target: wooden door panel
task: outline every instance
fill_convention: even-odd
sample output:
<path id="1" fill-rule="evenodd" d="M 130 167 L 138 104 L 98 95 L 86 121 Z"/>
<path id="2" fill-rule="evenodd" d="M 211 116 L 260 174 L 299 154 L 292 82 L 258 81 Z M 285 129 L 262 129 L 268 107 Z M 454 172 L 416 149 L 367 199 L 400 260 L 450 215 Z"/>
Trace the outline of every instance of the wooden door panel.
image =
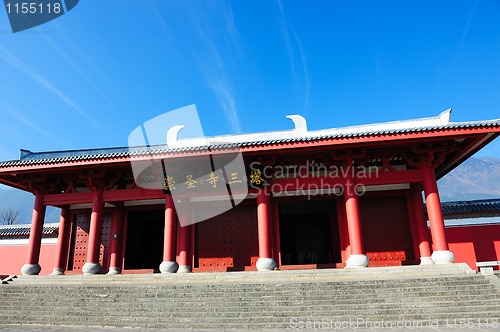
<path id="1" fill-rule="evenodd" d="M 81 271 L 83 266 L 86 261 L 86 257 L 88 245 L 89 232 L 90 226 L 90 214 L 86 213 L 87 214 L 79 214 L 75 215 L 76 229 L 76 233 L 74 247 L 73 271 Z"/>
<path id="2" fill-rule="evenodd" d="M 413 245 L 405 196 L 396 196 L 384 197 L 362 197 L 360 200 L 360 207 L 361 221 L 366 254 L 370 260 L 370 265 L 398 265 L 407 260 L 413 260 L 414 256 Z"/>
<path id="3" fill-rule="evenodd" d="M 72 272 L 80 272 L 86 261 L 86 257 L 88 248 L 90 224 L 91 213 L 81 213 L 75 215 L 76 231 L 74 246 L 73 265 Z M 103 218 L 101 240 L 99 258 L 99 262 L 103 268 L 103 273 L 106 273 L 109 265 L 108 260 L 108 255 L 110 243 L 110 237 L 111 213 L 104 213 Z"/>
<path id="4" fill-rule="evenodd" d="M 243 269 L 246 267 L 254 267 L 258 258 L 258 239 L 257 216 L 257 212 L 255 206 L 244 205 L 246 206 L 240 206 L 227 212 L 228 216 L 228 239 L 230 255 L 234 258 L 233 267 L 236 269 Z"/>
<path id="5" fill-rule="evenodd" d="M 227 254 L 228 239 L 227 238 L 227 214 L 222 214 L 196 224 L 196 243 L 199 268 L 214 269 L 224 269 L 232 265 L 232 259 Z"/>
<path id="6" fill-rule="evenodd" d="M 222 214 L 205 221 L 196 224 L 196 251 L 197 267 L 201 270 L 242 270 L 248 267 L 254 267 L 258 258 L 257 214 L 255 206 L 247 205 L 242 205 Z"/>

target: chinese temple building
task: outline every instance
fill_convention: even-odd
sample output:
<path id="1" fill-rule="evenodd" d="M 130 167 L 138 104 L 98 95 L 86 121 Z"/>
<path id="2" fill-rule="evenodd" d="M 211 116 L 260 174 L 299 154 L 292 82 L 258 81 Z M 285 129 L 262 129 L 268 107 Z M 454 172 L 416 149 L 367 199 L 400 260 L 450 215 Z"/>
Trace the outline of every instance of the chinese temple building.
<path id="1" fill-rule="evenodd" d="M 451 109 L 436 117 L 342 128 L 308 131 L 305 120 L 297 115 L 289 116 L 295 126 L 294 130 L 212 137 L 208 146 L 191 139 L 177 139 L 178 128 L 167 134 L 175 140 L 159 146 L 153 146 L 48 152 L 21 151 L 19 160 L 0 162 L 0 183 L 33 193 L 35 198 L 28 244 L 24 244 L 22 274 L 39 274 L 42 245 L 46 206 L 61 208 L 56 244 L 51 252 L 52 274 L 77 273 L 93 274 L 218 271 L 330 268 L 361 268 L 375 266 L 430 264 L 447 264 L 455 261 L 454 247 L 449 243 L 436 181 L 500 135 L 500 120 L 465 122 L 450 122 Z M 229 163 L 236 154 L 242 157 L 243 169 L 222 171 L 212 162 L 212 170 L 203 176 L 186 170 L 209 154 Z M 494 243 L 497 261 L 500 254 L 500 241 Z M 140 175 L 134 171 L 134 163 L 143 165 Z M 149 187 L 143 183 L 157 183 L 161 179 L 162 187 Z M 3 253 L 0 260 L 11 259 Z"/>

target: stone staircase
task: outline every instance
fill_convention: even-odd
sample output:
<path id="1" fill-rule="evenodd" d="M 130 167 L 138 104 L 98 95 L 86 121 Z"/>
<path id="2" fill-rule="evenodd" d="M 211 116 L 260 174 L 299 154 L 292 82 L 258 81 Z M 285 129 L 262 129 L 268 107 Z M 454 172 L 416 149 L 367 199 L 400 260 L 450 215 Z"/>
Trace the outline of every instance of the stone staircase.
<path id="1" fill-rule="evenodd" d="M 474 272 L 461 263 L 447 266 L 425 266 L 387 267 L 349 270 L 343 269 L 288 271 L 177 274 L 167 275 L 114 275 L 22 276 L 0 286 L 0 324 L 30 324 L 68 326 L 97 326 L 160 328 L 225 329 L 245 328 L 258 329 L 291 328 L 351 328 L 403 326 L 409 327 L 434 326 L 457 327 L 464 318 L 476 323 L 485 323 L 500 318 L 500 286 L 492 280 Z"/>

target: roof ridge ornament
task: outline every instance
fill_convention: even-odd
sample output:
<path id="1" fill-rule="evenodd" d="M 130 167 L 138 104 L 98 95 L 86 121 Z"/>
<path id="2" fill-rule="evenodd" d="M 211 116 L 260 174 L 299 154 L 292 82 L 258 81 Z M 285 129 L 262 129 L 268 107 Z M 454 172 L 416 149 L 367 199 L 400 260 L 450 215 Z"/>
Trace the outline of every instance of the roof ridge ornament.
<path id="1" fill-rule="evenodd" d="M 298 136 L 303 136 L 307 134 L 307 125 L 306 120 L 303 116 L 299 115 L 287 115 L 286 118 L 292 120 L 294 124 L 295 128 L 294 129 L 294 133 Z"/>
<path id="2" fill-rule="evenodd" d="M 33 154 L 30 150 L 24 149 L 20 149 L 20 157 L 19 159 L 21 160 L 32 154 Z"/>
<path id="3" fill-rule="evenodd" d="M 179 146 L 178 141 L 178 135 L 179 131 L 186 127 L 184 126 L 186 125 L 178 125 L 171 127 L 167 132 L 166 139 L 166 143 L 169 149 L 175 148 Z"/>
<path id="4" fill-rule="evenodd" d="M 446 125 L 450 123 L 451 119 L 452 108 L 450 108 L 440 113 L 438 117 L 441 122 L 442 125 Z"/>

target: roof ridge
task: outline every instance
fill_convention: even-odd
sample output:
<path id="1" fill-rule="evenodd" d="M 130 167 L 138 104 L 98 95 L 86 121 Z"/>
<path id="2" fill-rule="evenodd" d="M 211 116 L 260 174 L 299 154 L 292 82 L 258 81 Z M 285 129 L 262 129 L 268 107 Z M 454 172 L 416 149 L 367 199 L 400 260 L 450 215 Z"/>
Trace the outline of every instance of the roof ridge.
<path id="1" fill-rule="evenodd" d="M 170 149 L 166 144 L 160 144 L 147 146 L 125 147 L 115 147 L 90 149 L 38 152 L 33 152 L 23 149 L 24 153 L 28 152 L 23 159 L 0 162 L 0 167 L 41 164 L 70 161 L 112 158 L 141 155 L 142 154 L 156 154 L 168 152 L 198 151 L 209 148 L 214 149 L 218 149 L 275 144 L 294 142 L 300 142 L 341 138 L 346 138 L 397 134 L 461 128 L 466 128 L 486 126 L 491 127 L 500 127 L 500 119 L 490 120 L 459 122 L 452 122 L 442 125 L 435 125 L 394 129 L 380 129 L 373 131 L 357 131 L 342 132 L 341 130 L 347 128 L 355 130 L 356 126 L 313 131 L 308 132 L 303 136 L 289 137 L 270 139 L 263 138 L 262 140 L 235 142 L 215 142 L 211 145 L 194 146 L 178 146 Z M 223 136 L 215 136 L 206 139 L 217 137 Z"/>

